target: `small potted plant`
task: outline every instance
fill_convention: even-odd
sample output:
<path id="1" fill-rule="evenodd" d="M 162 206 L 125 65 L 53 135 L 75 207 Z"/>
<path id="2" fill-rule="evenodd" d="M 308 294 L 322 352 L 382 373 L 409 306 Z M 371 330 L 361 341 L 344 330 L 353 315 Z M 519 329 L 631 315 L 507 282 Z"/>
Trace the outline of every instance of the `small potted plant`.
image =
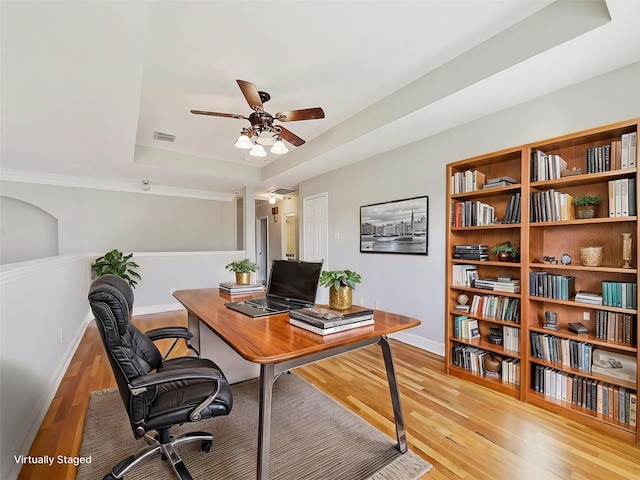
<path id="1" fill-rule="evenodd" d="M 506 262 L 515 261 L 519 256 L 519 252 L 518 248 L 513 246 L 509 241 L 500 244 L 495 246 L 491 249 L 491 253 L 497 255 L 499 261 Z"/>
<path id="2" fill-rule="evenodd" d="M 329 306 L 334 309 L 341 310 L 345 310 L 351 308 L 352 304 L 352 292 L 355 288 L 355 284 L 361 282 L 361 276 L 355 272 L 350 270 L 339 270 L 335 271 L 322 271 L 319 282 L 321 285 L 329 288 Z"/>
<path id="3" fill-rule="evenodd" d="M 574 198 L 573 202 L 576 207 L 576 218 L 583 219 L 594 218 L 596 215 L 596 210 L 598 206 L 602 201 L 601 197 L 596 195 L 587 194 L 581 195 Z"/>
<path id="4" fill-rule="evenodd" d="M 247 258 L 244 259 L 233 261 L 226 265 L 225 269 L 226 268 L 232 272 L 234 272 L 236 277 L 236 283 L 241 284 L 250 284 L 250 274 L 258 269 L 258 265 Z"/>
<path id="5" fill-rule="evenodd" d="M 97 277 L 107 274 L 114 274 L 124 279 L 130 284 L 133 289 L 138 282 L 133 278 L 142 279 L 135 269 L 140 266 L 132 261 L 133 253 L 125 255 L 116 248 L 95 260 L 91 267 L 94 270 Z"/>

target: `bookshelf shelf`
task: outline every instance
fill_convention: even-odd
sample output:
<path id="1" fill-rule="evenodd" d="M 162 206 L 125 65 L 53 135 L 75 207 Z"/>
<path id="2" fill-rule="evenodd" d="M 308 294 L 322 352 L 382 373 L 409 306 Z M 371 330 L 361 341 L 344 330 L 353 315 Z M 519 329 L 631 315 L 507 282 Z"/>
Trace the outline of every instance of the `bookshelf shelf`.
<path id="1" fill-rule="evenodd" d="M 534 389 L 535 375 L 563 372 L 557 381 L 587 381 L 605 392 L 611 387 L 630 403 L 635 400 L 637 418 L 638 364 L 640 360 L 637 294 L 639 276 L 638 193 L 637 184 L 640 149 L 629 147 L 638 134 L 640 118 L 621 122 L 455 162 L 448 165 L 447 260 L 446 368 L 448 373 L 595 427 L 607 433 L 637 443 L 640 436 L 637 421 L 633 423 L 628 417 L 623 421 L 566 401 L 560 401 Z M 595 349 L 624 357 L 627 366 L 630 358 L 636 370 L 635 382 L 561 366 L 535 357 L 532 350 L 534 333 L 588 343 Z M 519 382 L 507 384 L 453 364 L 454 349 L 461 345 L 519 362 Z M 459 293 L 467 293 L 470 306 L 476 297 L 497 296 L 519 303 L 519 323 L 486 316 L 454 309 Z M 479 289 L 470 282 L 468 286 L 452 285 L 454 266 L 457 272 L 476 268 L 478 278 L 510 278 L 520 280 L 520 293 L 512 293 Z M 520 262 L 500 262 L 490 252 L 487 260 L 453 259 L 454 251 L 486 244 L 487 248 L 509 241 L 520 250 Z M 594 219 L 576 218 L 570 199 L 586 194 L 599 196 L 603 199 Z M 519 354 L 488 342 L 488 332 L 513 327 L 518 336 Z M 456 338 L 455 325 L 461 315 L 478 322 L 481 339 Z M 582 265 L 581 247 L 604 246 L 600 266 Z M 606 305 L 577 302 L 575 295 L 583 290 L 602 294 Z M 623 234 L 632 235 L 631 268 L 622 268 Z M 542 329 L 547 313 L 555 314 L 559 330 Z M 578 336 L 568 329 L 569 323 L 583 323 L 589 332 Z M 460 177 L 473 176 L 473 186 L 460 193 Z M 571 255 L 571 263 L 544 263 L 542 258 L 553 257 L 559 262 L 563 254 Z M 487 204 L 497 223 L 487 222 L 483 212 Z M 629 299 L 629 308 L 620 308 L 620 299 Z M 483 220 L 469 222 L 469 212 Z M 571 292 L 562 291 L 567 281 Z M 483 189 L 486 184 L 501 185 Z"/>

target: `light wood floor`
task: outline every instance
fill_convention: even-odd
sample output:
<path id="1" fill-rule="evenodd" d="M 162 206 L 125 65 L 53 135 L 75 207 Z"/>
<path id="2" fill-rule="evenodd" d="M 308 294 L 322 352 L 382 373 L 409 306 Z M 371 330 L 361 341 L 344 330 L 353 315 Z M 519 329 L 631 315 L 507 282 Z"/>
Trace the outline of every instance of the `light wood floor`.
<path id="1" fill-rule="evenodd" d="M 401 393 L 410 449 L 431 463 L 434 468 L 422 478 L 429 480 L 447 479 L 634 479 L 640 479 L 640 446 L 621 442 L 580 424 L 444 374 L 444 358 L 396 341 L 392 345 Z M 71 362 L 29 453 L 33 456 L 78 455 L 90 392 L 116 386 L 95 326 L 90 324 Z M 379 347 L 371 347 L 297 369 L 296 373 L 390 436 L 395 437 L 388 387 Z M 24 465 L 19 480 L 73 480 L 76 469 L 72 466 L 38 466 Z M 143 331 L 167 325 L 186 325 L 186 313 L 182 311 L 136 317 L 134 321 Z"/>

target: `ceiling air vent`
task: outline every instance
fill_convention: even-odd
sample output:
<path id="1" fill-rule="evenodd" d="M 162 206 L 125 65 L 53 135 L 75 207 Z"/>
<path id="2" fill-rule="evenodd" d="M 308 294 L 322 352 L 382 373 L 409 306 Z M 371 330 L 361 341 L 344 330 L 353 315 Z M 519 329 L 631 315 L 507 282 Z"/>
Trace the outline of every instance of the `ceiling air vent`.
<path id="1" fill-rule="evenodd" d="M 279 195 L 287 195 L 295 192 L 296 191 L 295 189 L 285 188 L 280 188 L 272 190 L 271 189 L 268 193 L 270 194 Z"/>
<path id="2" fill-rule="evenodd" d="M 154 134 L 154 139 L 170 142 L 175 142 L 176 136 L 171 134 L 156 131 Z"/>

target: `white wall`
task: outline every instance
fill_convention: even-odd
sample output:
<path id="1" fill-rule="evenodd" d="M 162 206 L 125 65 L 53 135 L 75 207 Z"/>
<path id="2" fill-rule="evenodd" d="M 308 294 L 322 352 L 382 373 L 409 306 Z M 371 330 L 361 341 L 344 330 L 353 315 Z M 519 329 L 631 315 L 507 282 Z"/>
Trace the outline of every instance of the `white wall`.
<path id="1" fill-rule="evenodd" d="M 236 216 L 237 210 L 235 201 L 204 200 L 164 196 L 142 193 L 132 193 L 2 181 L 1 186 L 3 196 L 14 198 L 35 205 L 58 219 L 59 232 L 58 245 L 60 255 L 95 251 L 104 253 L 115 248 L 125 252 L 138 251 L 182 251 L 237 250 Z"/>
<path id="2" fill-rule="evenodd" d="M 445 276 L 446 164 L 473 156 L 640 116 L 640 62 L 627 67 L 471 122 L 404 147 L 365 160 L 304 182 L 299 187 L 300 198 L 327 191 L 329 195 L 329 269 L 350 268 L 362 274 L 363 282 L 354 293 L 354 301 L 368 305 L 418 318 L 423 325 L 397 336 L 403 340 L 439 354 L 444 354 Z M 359 253 L 359 207 L 367 204 L 411 197 L 429 195 L 429 256 Z M 335 240 L 334 233 L 338 233 L 339 239 Z"/>
<path id="3" fill-rule="evenodd" d="M 91 264 L 95 254 L 67 255 L 0 266 L 0 416 L 2 423 L 0 442 L 0 478 L 8 479 L 17 477 L 20 466 L 14 460 L 13 455 L 27 455 L 36 433 L 88 323 L 92 320 L 87 295 L 91 280 Z M 181 305 L 170 295 L 171 289 L 205 288 L 218 286 L 219 282 L 233 280 L 233 274 L 224 268 L 230 261 L 246 257 L 244 251 L 220 251 L 216 252 L 179 252 L 135 253 L 133 259 L 140 265 L 139 272 L 142 277 L 135 291 L 134 315 L 179 309 Z M 237 355 L 230 351 L 220 355 L 231 357 L 230 362 L 237 362 Z M 68 453 L 53 450 L 48 454 L 53 455 Z"/>

